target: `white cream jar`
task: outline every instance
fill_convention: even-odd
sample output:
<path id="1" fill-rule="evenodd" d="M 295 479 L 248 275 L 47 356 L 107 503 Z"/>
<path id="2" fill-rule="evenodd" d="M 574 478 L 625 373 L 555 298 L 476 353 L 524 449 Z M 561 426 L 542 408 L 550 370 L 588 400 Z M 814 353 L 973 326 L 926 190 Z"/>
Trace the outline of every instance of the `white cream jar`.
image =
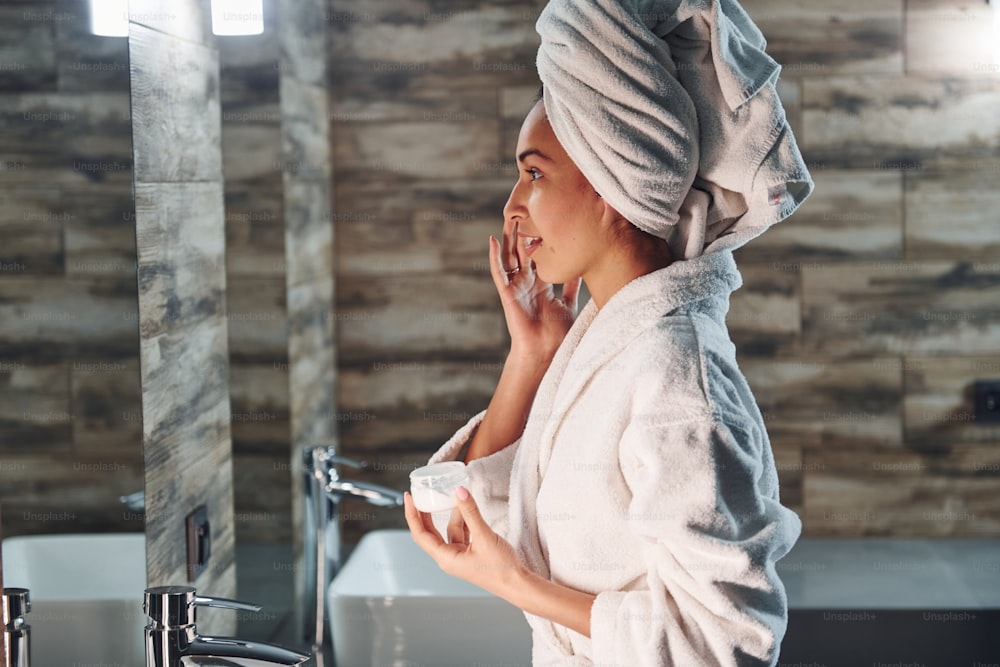
<path id="1" fill-rule="evenodd" d="M 454 494 L 459 486 L 464 486 L 468 489 L 469 479 L 468 472 L 464 463 L 460 461 L 453 461 L 427 465 L 410 472 L 411 493 L 416 507 L 419 511 L 431 513 L 453 509 L 457 504 Z"/>

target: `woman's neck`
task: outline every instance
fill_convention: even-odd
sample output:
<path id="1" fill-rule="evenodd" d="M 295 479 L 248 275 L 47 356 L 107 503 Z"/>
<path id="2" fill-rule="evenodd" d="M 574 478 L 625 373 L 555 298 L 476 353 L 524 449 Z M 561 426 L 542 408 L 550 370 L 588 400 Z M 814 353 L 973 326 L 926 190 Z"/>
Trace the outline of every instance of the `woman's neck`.
<path id="1" fill-rule="evenodd" d="M 667 267 L 674 261 L 668 244 L 663 240 L 647 235 L 643 235 L 647 237 L 634 244 L 622 244 L 620 252 L 613 253 L 605 264 L 582 277 L 597 308 L 602 308 L 609 299 L 626 285 L 639 277 Z"/>

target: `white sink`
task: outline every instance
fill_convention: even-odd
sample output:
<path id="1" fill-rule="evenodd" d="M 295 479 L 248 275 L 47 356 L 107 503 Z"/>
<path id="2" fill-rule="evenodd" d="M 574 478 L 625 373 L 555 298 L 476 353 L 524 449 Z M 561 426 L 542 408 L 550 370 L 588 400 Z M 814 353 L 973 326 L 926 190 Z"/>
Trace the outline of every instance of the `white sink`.
<path id="1" fill-rule="evenodd" d="M 530 629 L 521 610 L 478 587 L 444 573 L 414 542 L 407 530 L 377 530 L 365 534 L 330 586 L 327 593 L 334 652 L 337 665 L 393 665 L 447 667 L 467 667 L 471 665 L 530 665 L 531 649 Z"/>
<path id="2" fill-rule="evenodd" d="M 141 533 L 25 536 L 5 539 L 2 544 L 4 586 L 29 589 L 31 612 L 25 617 L 30 628 L 32 664 L 47 667 L 75 665 L 118 665 L 134 667 L 144 664 L 143 634 L 146 618 L 142 610 L 143 592 L 146 586 L 145 535 Z"/>

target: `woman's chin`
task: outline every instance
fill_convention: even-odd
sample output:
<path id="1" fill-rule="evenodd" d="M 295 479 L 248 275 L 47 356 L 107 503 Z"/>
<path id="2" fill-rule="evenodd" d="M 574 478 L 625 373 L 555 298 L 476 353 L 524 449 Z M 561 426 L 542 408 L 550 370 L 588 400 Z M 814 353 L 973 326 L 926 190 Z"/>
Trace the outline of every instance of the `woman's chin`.
<path id="1" fill-rule="evenodd" d="M 537 277 L 543 282 L 554 285 L 563 284 L 572 280 L 576 277 L 554 270 L 550 267 L 540 266 L 536 264 L 535 268 Z"/>
<path id="2" fill-rule="evenodd" d="M 537 276 L 541 281 L 552 284 L 556 284 L 549 272 L 543 267 L 538 266 L 536 262 L 535 271 Z"/>

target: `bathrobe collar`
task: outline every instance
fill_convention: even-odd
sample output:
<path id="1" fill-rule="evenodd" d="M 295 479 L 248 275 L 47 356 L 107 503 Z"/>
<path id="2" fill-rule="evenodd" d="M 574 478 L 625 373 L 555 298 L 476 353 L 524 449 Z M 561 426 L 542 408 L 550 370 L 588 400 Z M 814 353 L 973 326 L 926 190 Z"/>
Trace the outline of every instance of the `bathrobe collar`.
<path id="1" fill-rule="evenodd" d="M 614 294 L 600 311 L 591 300 L 581 311 L 554 357 L 539 386 L 513 465 L 518 474 L 513 476 L 510 491 L 510 542 L 518 551 L 528 568 L 543 578 L 550 578 L 549 566 L 540 546 L 535 503 L 558 430 L 566 414 L 594 374 L 616 356 L 638 336 L 663 317 L 682 309 L 690 313 L 702 312 L 723 326 L 730 293 L 742 285 L 742 280 L 731 251 L 721 250 L 674 263 L 667 267 L 635 279 Z M 548 620 L 528 614 L 529 622 L 552 641 L 562 643 Z"/>
<path id="2" fill-rule="evenodd" d="M 680 310 L 703 313 L 723 326 L 730 294 L 743 284 L 731 251 L 720 251 L 673 263 L 667 267 L 634 279 L 611 297 L 600 311 L 592 300 L 586 304 L 567 337 L 571 342 L 559 350 L 567 355 L 561 377 L 555 381 L 558 386 L 552 413 L 561 419 L 593 374 L 617 355 L 637 337 L 663 317 Z M 548 451 L 543 448 L 540 452 L 542 461 L 547 465 Z"/>

